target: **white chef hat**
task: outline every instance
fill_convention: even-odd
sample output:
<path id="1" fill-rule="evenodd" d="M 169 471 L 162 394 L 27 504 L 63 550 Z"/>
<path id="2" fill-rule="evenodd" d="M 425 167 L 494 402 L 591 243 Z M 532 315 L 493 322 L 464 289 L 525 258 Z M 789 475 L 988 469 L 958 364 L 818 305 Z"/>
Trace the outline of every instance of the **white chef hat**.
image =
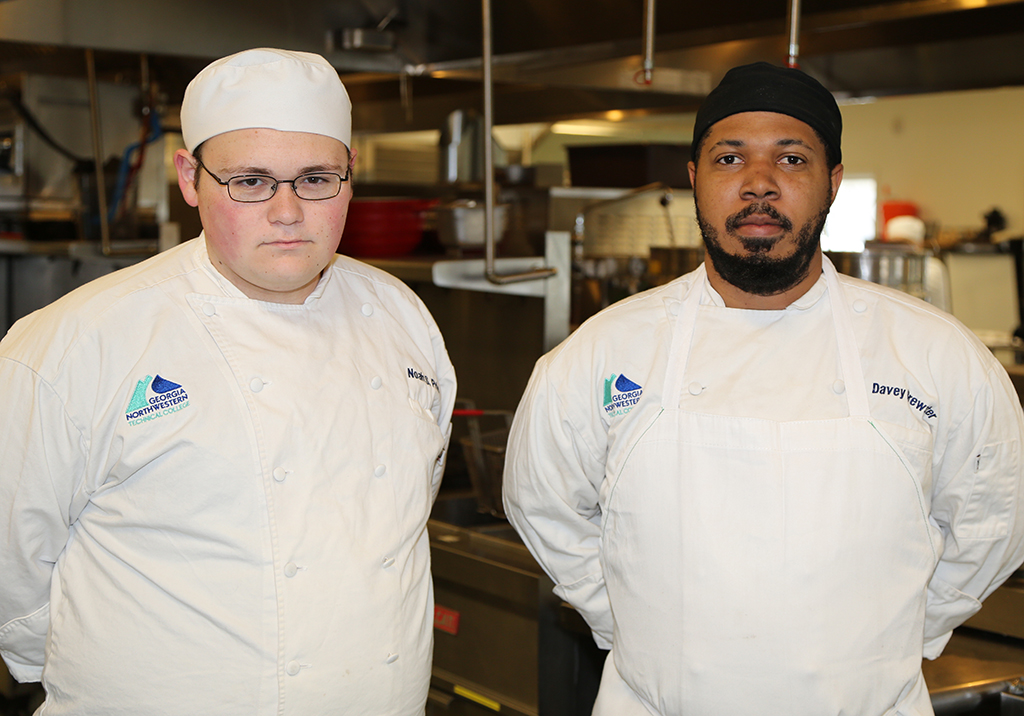
<path id="1" fill-rule="evenodd" d="M 215 61 L 202 70 L 187 86 L 181 108 L 181 126 L 185 147 L 191 152 L 204 141 L 219 134 L 239 129 L 260 128 L 320 134 L 337 139 L 349 148 L 351 135 L 351 102 L 335 68 L 318 54 L 267 48 L 244 51 Z"/>

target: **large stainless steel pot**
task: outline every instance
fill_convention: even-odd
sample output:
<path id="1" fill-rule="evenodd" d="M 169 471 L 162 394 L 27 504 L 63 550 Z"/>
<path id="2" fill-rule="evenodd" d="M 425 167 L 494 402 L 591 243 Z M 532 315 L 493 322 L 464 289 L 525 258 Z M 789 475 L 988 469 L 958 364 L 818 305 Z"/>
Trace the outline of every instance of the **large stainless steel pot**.
<path id="1" fill-rule="evenodd" d="M 909 294 L 922 299 L 927 299 L 926 276 L 926 269 L 928 254 L 914 246 L 903 244 L 892 244 L 880 242 L 868 242 L 862 252 L 826 252 L 838 271 L 845 274 L 904 291 Z"/>

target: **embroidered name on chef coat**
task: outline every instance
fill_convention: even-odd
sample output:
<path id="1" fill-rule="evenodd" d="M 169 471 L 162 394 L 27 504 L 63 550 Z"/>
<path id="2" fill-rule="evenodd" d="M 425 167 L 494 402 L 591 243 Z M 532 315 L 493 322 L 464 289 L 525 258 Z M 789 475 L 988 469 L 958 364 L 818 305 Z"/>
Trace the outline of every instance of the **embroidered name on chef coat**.
<path id="1" fill-rule="evenodd" d="M 912 395 L 907 388 L 903 387 L 887 386 L 876 382 L 872 384 L 872 394 L 891 396 L 902 400 L 906 400 L 910 407 L 920 412 L 927 418 L 933 418 L 937 415 L 932 406 L 927 404 L 919 398 Z"/>
<path id="2" fill-rule="evenodd" d="M 407 368 L 407 373 L 409 378 L 418 380 L 432 387 L 439 392 L 439 387 L 434 379 L 415 369 L 410 367 L 411 368 Z"/>

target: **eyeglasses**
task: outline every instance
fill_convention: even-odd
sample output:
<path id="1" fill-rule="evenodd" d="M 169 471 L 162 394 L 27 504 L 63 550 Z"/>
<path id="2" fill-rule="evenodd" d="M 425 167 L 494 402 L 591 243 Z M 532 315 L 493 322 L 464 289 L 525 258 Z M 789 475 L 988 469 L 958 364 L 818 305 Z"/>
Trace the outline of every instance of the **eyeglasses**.
<path id="1" fill-rule="evenodd" d="M 225 181 L 213 174 L 198 158 L 197 163 L 219 184 L 226 187 L 229 197 L 236 202 L 247 203 L 257 203 L 267 201 L 275 195 L 279 184 L 289 184 L 298 198 L 310 201 L 319 201 L 334 198 L 340 193 L 342 184 L 350 179 L 350 168 L 344 176 L 334 172 L 315 172 L 303 174 L 291 180 L 281 180 L 265 175 L 251 174 L 234 176 Z"/>

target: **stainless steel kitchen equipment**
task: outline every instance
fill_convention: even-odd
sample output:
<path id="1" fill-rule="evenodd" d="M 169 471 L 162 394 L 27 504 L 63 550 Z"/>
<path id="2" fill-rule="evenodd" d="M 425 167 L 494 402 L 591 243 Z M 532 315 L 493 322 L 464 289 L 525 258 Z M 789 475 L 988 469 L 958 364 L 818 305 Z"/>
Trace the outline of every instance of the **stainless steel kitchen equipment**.
<path id="1" fill-rule="evenodd" d="M 472 401 L 459 400 L 453 413 L 453 421 L 465 420 L 468 434 L 459 438 L 474 495 L 476 499 L 478 512 L 504 518 L 502 495 L 502 478 L 506 448 L 514 412 L 507 410 L 479 410 Z M 481 420 L 501 425 L 497 428 L 485 431 L 481 429 Z"/>
<path id="2" fill-rule="evenodd" d="M 682 261 L 684 252 L 692 258 L 692 251 L 702 251 L 691 191 L 674 189 L 665 184 L 657 182 L 630 190 L 602 188 L 568 188 L 552 189 L 550 214 L 553 228 L 571 222 L 573 233 L 573 301 L 572 324 L 577 325 L 593 314 L 616 301 L 681 274 L 682 267 L 693 265 L 691 258 Z M 655 276 L 650 270 L 651 251 L 655 251 Z M 679 274 L 667 275 L 674 267 L 681 270 Z"/>
<path id="3" fill-rule="evenodd" d="M 590 716 L 604 658 L 579 615 L 554 596 L 552 582 L 545 576 L 511 527 L 505 521 L 464 528 L 437 519 L 427 523 L 430 536 L 435 595 L 435 634 L 434 663 L 427 716 L 453 715 L 476 716 L 498 712 L 515 716 Z M 434 515 L 444 518 L 454 503 L 439 501 Z"/>
<path id="4" fill-rule="evenodd" d="M 984 602 L 983 609 L 967 622 L 967 626 L 993 633 L 1013 637 L 1024 640 L 1024 570 L 1018 570 Z"/>
<path id="5" fill-rule="evenodd" d="M 704 262 L 704 246 L 694 247 L 680 247 L 676 248 L 660 247 L 650 247 L 647 273 L 653 285 L 660 285 L 696 269 Z"/>
<path id="6" fill-rule="evenodd" d="M 442 128 L 439 143 L 439 174 L 441 181 L 449 184 L 466 183 L 478 183 L 482 181 L 484 172 L 483 131 L 483 118 L 476 110 L 456 109 L 449 114 Z"/>
<path id="7" fill-rule="evenodd" d="M 630 190 L 616 197 L 595 201 L 582 208 L 575 220 L 576 240 L 580 243 L 583 257 L 648 258 L 651 247 L 679 248 L 700 246 L 701 242 L 695 219 L 695 211 L 691 191 L 675 189 L 666 184 L 657 182 Z"/>
<path id="8" fill-rule="evenodd" d="M 840 273 L 901 290 L 920 299 L 927 299 L 926 280 L 926 268 L 928 253 L 912 245 L 869 241 L 862 252 L 826 252 Z"/>
<path id="9" fill-rule="evenodd" d="M 935 716 L 1007 716 L 1024 714 L 1024 668 L 1020 643 L 967 628 L 962 628 L 955 631 L 941 658 L 923 663 L 923 670 Z"/>
<path id="10" fill-rule="evenodd" d="M 485 241 L 485 232 L 486 210 L 484 203 L 471 199 L 457 199 L 441 205 L 436 208 L 438 238 L 443 246 L 455 249 L 483 248 Z M 494 208 L 495 242 L 499 243 L 504 236 L 508 225 L 508 204 L 496 204 Z"/>

